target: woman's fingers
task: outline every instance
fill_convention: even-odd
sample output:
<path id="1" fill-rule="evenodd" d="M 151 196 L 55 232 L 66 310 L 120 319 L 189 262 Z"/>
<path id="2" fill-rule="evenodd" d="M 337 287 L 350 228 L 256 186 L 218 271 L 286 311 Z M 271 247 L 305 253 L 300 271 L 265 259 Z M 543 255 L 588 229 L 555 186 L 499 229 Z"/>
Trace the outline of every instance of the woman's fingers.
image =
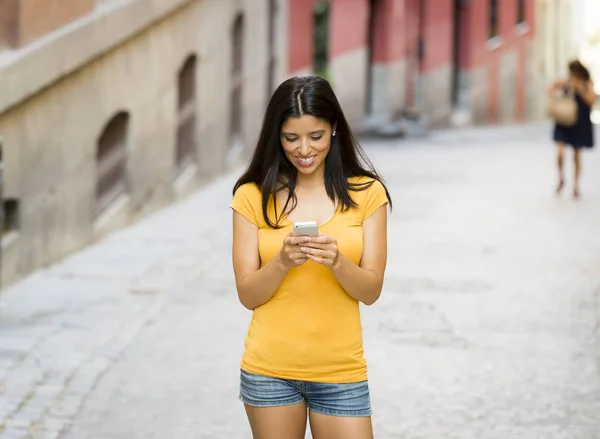
<path id="1" fill-rule="evenodd" d="M 296 236 L 292 234 L 288 235 L 283 242 L 287 245 L 297 245 L 301 243 L 305 243 L 310 241 L 311 238 L 307 236 Z"/>

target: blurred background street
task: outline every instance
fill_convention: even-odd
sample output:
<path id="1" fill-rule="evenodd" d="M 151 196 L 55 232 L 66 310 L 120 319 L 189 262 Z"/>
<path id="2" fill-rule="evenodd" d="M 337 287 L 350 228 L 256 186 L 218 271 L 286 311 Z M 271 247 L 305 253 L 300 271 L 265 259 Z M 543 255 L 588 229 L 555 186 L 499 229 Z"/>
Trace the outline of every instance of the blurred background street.
<path id="1" fill-rule="evenodd" d="M 551 124 L 546 114 L 548 83 L 568 75 L 568 61 L 579 58 L 589 69 L 600 95 L 600 2 L 591 0 L 0 0 L 0 439 L 248 438 L 251 434 L 238 396 L 239 362 L 250 314 L 238 303 L 231 269 L 231 189 L 254 147 L 268 99 L 279 84 L 292 75 L 317 74 L 330 80 L 350 123 L 389 187 L 395 204 L 389 222 L 389 260 L 382 300 L 363 310 L 365 341 L 373 403 L 375 438 L 445 439 L 449 438 L 600 439 L 600 157 L 596 148 L 584 151 L 580 200 L 572 198 L 572 154 L 567 154 L 565 193 L 556 197 L 557 171 Z M 600 124 L 600 106 L 594 105 L 592 120 Z"/>
<path id="2" fill-rule="evenodd" d="M 366 354 L 369 362 L 377 438 L 600 438 L 600 382 L 598 371 L 600 308 L 600 278 L 598 274 L 600 234 L 592 232 L 600 215 L 600 173 L 590 171 L 600 165 L 600 155 L 586 155 L 587 170 L 582 199 L 555 198 L 551 148 L 540 139 L 550 128 L 545 124 L 513 128 L 482 128 L 434 133 L 427 140 L 366 142 L 365 146 L 388 182 L 395 204 L 389 225 L 389 259 L 383 296 L 375 306 L 363 308 Z M 237 400 L 239 363 L 250 313 L 238 304 L 230 265 L 231 215 L 226 203 L 237 171 L 230 173 L 193 196 L 20 283 L 4 294 L 2 345 L 5 376 L 3 416 L 8 428 L 0 438 L 26 438 L 22 427 L 33 424 L 39 434 L 71 430 L 60 438 L 77 439 L 176 438 L 248 438 L 249 432 L 241 403 Z"/>

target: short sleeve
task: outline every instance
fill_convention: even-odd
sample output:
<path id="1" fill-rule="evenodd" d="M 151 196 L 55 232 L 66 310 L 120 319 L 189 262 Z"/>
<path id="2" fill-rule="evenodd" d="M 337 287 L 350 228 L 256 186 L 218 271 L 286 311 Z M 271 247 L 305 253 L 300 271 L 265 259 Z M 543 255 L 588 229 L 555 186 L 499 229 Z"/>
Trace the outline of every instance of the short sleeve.
<path id="1" fill-rule="evenodd" d="M 385 189 L 382 183 L 377 180 L 374 180 L 370 187 L 365 190 L 364 206 L 363 215 L 363 221 L 369 217 L 374 213 L 382 206 L 388 204 L 388 201 Z"/>
<path id="2" fill-rule="evenodd" d="M 258 214 L 262 208 L 261 205 L 261 193 L 255 184 L 248 183 L 239 187 L 235 193 L 230 206 L 233 210 L 239 213 L 252 223 L 258 226 Z"/>

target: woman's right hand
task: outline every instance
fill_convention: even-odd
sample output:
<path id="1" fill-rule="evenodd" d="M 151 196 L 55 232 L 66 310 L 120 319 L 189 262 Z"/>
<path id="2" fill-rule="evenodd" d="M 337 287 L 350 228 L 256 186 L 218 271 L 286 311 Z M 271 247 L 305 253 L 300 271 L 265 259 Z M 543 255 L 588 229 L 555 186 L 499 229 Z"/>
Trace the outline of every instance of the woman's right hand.
<path id="1" fill-rule="evenodd" d="M 305 263 L 309 259 L 301 250 L 300 244 L 311 241 L 309 236 L 295 236 L 291 231 L 285 238 L 279 254 L 279 260 L 283 267 L 288 270 L 299 266 Z"/>

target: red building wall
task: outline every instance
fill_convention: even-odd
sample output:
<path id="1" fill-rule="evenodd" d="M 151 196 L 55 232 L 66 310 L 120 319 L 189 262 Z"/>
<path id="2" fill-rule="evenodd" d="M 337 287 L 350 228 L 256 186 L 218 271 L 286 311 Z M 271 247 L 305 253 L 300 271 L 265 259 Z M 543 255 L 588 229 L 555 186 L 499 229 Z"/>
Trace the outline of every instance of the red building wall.
<path id="1" fill-rule="evenodd" d="M 330 34 L 329 53 L 330 59 L 361 48 L 367 44 L 368 6 L 368 0 L 331 0 L 330 19 L 329 30 Z"/>
<path id="2" fill-rule="evenodd" d="M 289 43 L 288 72 L 293 73 L 301 70 L 310 69 L 312 65 L 313 41 L 313 9 L 318 0 L 289 0 L 287 21 L 288 23 L 288 41 Z"/>
<path id="3" fill-rule="evenodd" d="M 402 106 L 409 107 L 415 103 L 419 82 L 425 111 L 436 110 L 438 120 L 440 111 L 450 117 L 452 103 L 453 71 L 459 71 L 462 78 L 468 77 L 469 97 L 477 122 L 498 121 L 504 107 L 504 114 L 512 111 L 515 120 L 524 118 L 527 64 L 532 61 L 527 56 L 533 33 L 535 0 L 526 0 L 526 16 L 527 30 L 517 27 L 517 0 L 499 0 L 499 44 L 491 44 L 489 37 L 489 0 L 469 0 L 459 11 L 458 19 L 455 23 L 455 0 L 379 0 L 375 13 L 375 21 L 372 60 L 378 66 L 390 66 L 399 61 L 404 62 L 404 80 L 398 81 L 397 73 L 391 73 L 392 83 L 386 85 L 389 95 L 402 95 Z M 329 63 L 346 54 L 369 47 L 369 0 L 330 0 L 329 45 Z M 318 0 L 289 0 L 288 19 L 289 57 L 288 72 L 311 71 L 313 51 L 313 9 Z M 423 45 L 422 58 L 418 56 L 419 40 Z M 454 47 L 455 29 L 457 29 L 458 51 Z M 366 69 L 364 65 L 357 65 L 356 69 Z M 368 86 L 357 83 L 358 88 Z"/>
<path id="4" fill-rule="evenodd" d="M 406 30 L 407 26 L 406 13 L 402 0 L 379 0 L 380 4 L 375 11 L 375 34 L 373 50 L 373 60 L 377 63 L 387 63 L 396 61 L 406 57 Z"/>
<path id="5" fill-rule="evenodd" d="M 427 7 L 423 8 L 423 37 L 425 41 L 424 52 L 424 58 L 421 64 L 421 70 L 424 72 L 451 64 L 453 51 L 452 45 L 453 25 L 453 6 L 454 0 L 435 0 L 436 7 Z M 425 6 L 430 6 L 427 1 Z"/>
<path id="6" fill-rule="evenodd" d="M 349 52 L 367 47 L 368 41 L 369 0 L 330 0 L 329 47 L 329 54 L 330 60 Z M 374 50 L 374 62 L 388 62 L 402 58 L 406 53 L 404 33 L 406 22 L 404 9 L 400 7 L 404 1 L 392 0 L 379 0 L 381 4 L 376 9 L 376 26 Z M 289 0 L 288 28 L 289 54 L 288 72 L 308 70 L 312 67 L 313 39 L 313 9 L 319 0 Z"/>
<path id="7" fill-rule="evenodd" d="M 20 48 L 92 12 L 95 5 L 95 0 L 0 0 L 0 46 L 7 46 L 13 48 Z"/>
<path id="8" fill-rule="evenodd" d="M 489 95 L 488 118 L 492 123 L 498 121 L 500 93 L 500 71 L 507 68 L 502 62 L 502 57 L 509 51 L 515 51 L 517 58 L 517 87 L 514 91 L 516 102 L 516 120 L 522 120 L 524 116 L 525 82 L 527 62 L 532 61 L 527 59 L 527 50 L 534 33 L 535 0 L 527 0 L 525 17 L 528 30 L 524 32 L 519 31 L 517 27 L 517 1 L 498 1 L 499 7 L 499 32 L 497 45 L 490 44 L 489 37 L 489 0 L 472 0 L 470 4 L 470 8 L 468 20 L 470 37 L 464 44 L 468 44 L 465 67 L 471 70 L 484 66 L 488 66 Z"/>

